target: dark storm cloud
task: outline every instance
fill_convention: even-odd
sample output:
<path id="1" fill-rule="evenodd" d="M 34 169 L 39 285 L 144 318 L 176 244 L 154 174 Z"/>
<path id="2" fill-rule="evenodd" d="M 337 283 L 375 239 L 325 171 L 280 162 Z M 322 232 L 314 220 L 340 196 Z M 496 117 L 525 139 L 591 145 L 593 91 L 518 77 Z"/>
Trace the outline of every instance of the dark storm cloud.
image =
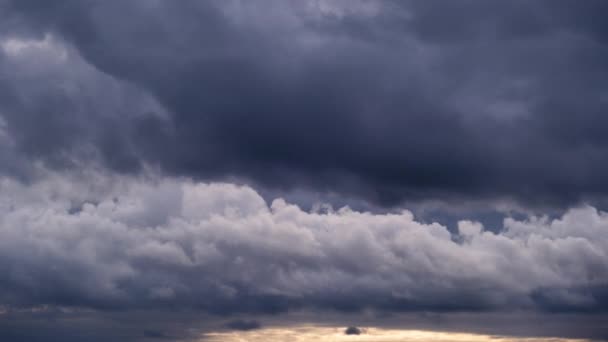
<path id="1" fill-rule="evenodd" d="M 513 197 L 520 201 L 560 205 L 607 194 L 607 141 L 608 72 L 607 28 L 602 16 L 608 5 L 602 1 L 464 1 L 460 2 L 276 1 L 250 2 L 228 1 L 131 1 L 127 2 L 81 1 L 48 2 L 4 1 L 3 35 L 39 40 L 49 33 L 67 48 L 74 48 L 73 61 L 94 67 L 89 76 L 74 75 L 74 82 L 98 82 L 80 77 L 109 77 L 117 85 L 153 98 L 168 111 L 167 123 L 155 116 L 102 118 L 99 107 L 122 102 L 106 95 L 106 86 L 90 89 L 91 109 L 85 113 L 73 109 L 82 106 L 80 93 L 65 96 L 51 90 L 35 94 L 39 108 L 25 108 L 10 91 L 4 92 L 3 111 L 8 129 L 16 138 L 17 148 L 29 157 L 56 159 L 80 144 L 96 149 L 108 166 L 124 171 L 138 170 L 141 163 L 157 165 L 169 173 L 212 179 L 234 176 L 272 188 L 307 188 L 357 195 L 380 204 L 419 198 L 486 198 Z M 13 92 L 18 85 L 27 95 L 35 85 L 17 84 L 9 78 L 4 87 Z M 43 87 L 53 80 L 38 74 L 33 81 Z M 141 100 L 129 98 L 134 107 Z"/>

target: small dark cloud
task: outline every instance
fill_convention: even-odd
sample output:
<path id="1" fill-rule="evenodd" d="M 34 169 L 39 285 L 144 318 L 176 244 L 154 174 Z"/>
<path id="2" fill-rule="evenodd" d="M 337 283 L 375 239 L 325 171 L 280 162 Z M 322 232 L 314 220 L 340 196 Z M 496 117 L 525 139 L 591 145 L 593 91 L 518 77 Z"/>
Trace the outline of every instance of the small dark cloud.
<path id="1" fill-rule="evenodd" d="M 353 326 L 349 326 L 349 327 L 345 329 L 344 333 L 347 335 L 359 335 L 363 332 L 362 331 L 360 328 Z"/>
<path id="2" fill-rule="evenodd" d="M 246 331 L 260 329 L 261 325 L 258 321 L 254 320 L 247 320 L 237 319 L 239 320 L 234 320 L 227 323 L 225 326 L 230 329 L 235 330 Z"/>
<path id="3" fill-rule="evenodd" d="M 144 330 L 144 336 L 148 338 L 160 339 L 164 339 L 168 338 L 168 337 L 165 332 L 158 330 Z"/>

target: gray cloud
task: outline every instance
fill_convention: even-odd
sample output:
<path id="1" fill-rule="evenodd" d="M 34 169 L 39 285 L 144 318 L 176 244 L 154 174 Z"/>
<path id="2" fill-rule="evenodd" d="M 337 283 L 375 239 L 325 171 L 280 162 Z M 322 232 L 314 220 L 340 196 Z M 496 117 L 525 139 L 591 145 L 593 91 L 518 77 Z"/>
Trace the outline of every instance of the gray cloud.
<path id="1" fill-rule="evenodd" d="M 258 315 L 296 312 L 357 314 L 335 324 L 369 325 L 352 317 L 428 314 L 434 318 L 467 312 L 481 316 L 539 312 L 569 323 L 560 333 L 578 335 L 583 326 L 594 336 L 608 336 L 599 328 L 608 308 L 608 246 L 607 181 L 608 27 L 602 15 L 608 10 L 606 1 L 376 1 L 354 0 L 258 1 L 61 1 L 0 0 L 0 319 L 0 340 L 189 340 L 199 338 L 204 330 L 255 328 Z"/>
<path id="2" fill-rule="evenodd" d="M 361 333 L 361 329 L 358 328 L 353 326 L 349 326 L 351 327 L 346 328 L 344 333 L 347 335 L 360 335 Z"/>
<path id="3" fill-rule="evenodd" d="M 479 222 L 459 221 L 457 235 L 452 235 L 443 225 L 418 223 L 409 211 L 393 214 L 373 214 L 344 208 L 325 212 L 307 212 L 278 198 L 269 206 L 252 188 L 222 183 L 198 183 L 176 179 L 137 181 L 94 173 L 85 177 L 50 176 L 44 181 L 23 185 L 8 178 L 2 178 L 0 204 L 0 271 L 5 275 L 0 282 L 0 301 L 10 308 L 36 307 L 42 305 L 85 307 L 102 310 L 182 307 L 220 314 L 238 312 L 274 313 L 305 308 L 357 311 L 367 309 L 394 311 L 471 311 L 529 309 L 564 312 L 603 312 L 607 309 L 608 255 L 608 215 L 591 207 L 572 209 L 559 219 L 532 217 L 525 220 L 506 219 L 500 233 L 487 232 Z M 99 184 L 99 189 L 90 188 L 91 183 Z"/>
<path id="4" fill-rule="evenodd" d="M 23 178 L 34 172 L 36 162 L 41 161 L 54 168 L 78 168 L 82 163 L 97 160 L 119 171 L 140 170 L 137 147 L 130 139 L 137 138 L 139 131 L 145 128 L 148 122 L 164 122 L 166 113 L 155 99 L 134 87 L 101 73 L 81 59 L 76 51 L 59 38 L 48 33 L 41 37 L 0 37 L 0 86 L 3 90 L 0 100 L 0 137 L 4 142 L 0 154 L 6 161 L 1 168 L 4 172 Z"/>
<path id="5" fill-rule="evenodd" d="M 255 4 L 239 1 L 181 2 L 157 1 L 102 2 L 67 1 L 57 4 L 28 1 L 4 1 L 3 35 L 20 39 L 42 39 L 49 33 L 73 52 L 68 65 L 79 64 L 87 72 L 76 72 L 71 80 L 65 64 L 58 74 L 84 89 L 72 94 L 47 89 L 54 78 L 38 72 L 29 85 L 8 81 L 7 90 L 18 89 L 36 99 L 37 108 L 28 108 L 8 94 L 2 116 L 20 151 L 43 161 L 67 154 L 68 160 L 90 158 L 90 152 L 75 157 L 72 150 L 83 144 L 98 151 L 104 164 L 121 171 L 140 170 L 142 163 L 154 165 L 170 174 L 217 180 L 234 177 L 282 191 L 297 188 L 355 196 L 382 205 L 429 198 L 446 200 L 511 198 L 526 205 L 566 207 L 583 199 L 602 205 L 608 186 L 603 175 L 607 172 L 605 135 L 606 85 L 606 27 L 598 16 L 607 5 L 601 1 L 504 2 L 500 1 L 457 3 L 410 1 L 404 2 L 270 1 Z M 101 112 L 134 113 L 150 111 L 140 107 L 142 101 L 167 110 L 167 122 L 150 115 L 104 117 Z M 121 99 L 106 90 L 115 86 L 132 95 Z M 19 58 L 27 69 L 34 62 Z M 35 93 L 36 85 L 45 91 Z"/>

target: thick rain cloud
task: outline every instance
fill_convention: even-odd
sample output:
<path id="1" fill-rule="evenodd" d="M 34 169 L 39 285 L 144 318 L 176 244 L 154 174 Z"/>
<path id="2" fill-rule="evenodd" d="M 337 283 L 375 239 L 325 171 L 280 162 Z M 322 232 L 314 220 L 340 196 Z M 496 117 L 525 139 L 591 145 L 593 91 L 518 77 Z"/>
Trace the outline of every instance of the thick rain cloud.
<path id="1" fill-rule="evenodd" d="M 608 215 L 591 207 L 572 209 L 556 221 L 534 216 L 525 220 L 506 219 L 500 233 L 487 232 L 479 222 L 461 221 L 454 236 L 443 225 L 419 223 L 408 210 L 395 214 L 375 214 L 345 209 L 308 212 L 279 198 L 268 205 L 252 188 L 219 183 L 197 183 L 175 179 L 137 181 L 96 176 L 97 190 L 80 177 L 56 176 L 28 186 L 6 178 L 1 181 L 0 214 L 0 272 L 5 275 L 0 282 L 0 301 L 9 307 L 26 308 L 48 305 L 63 307 L 81 307 L 103 310 L 186 308 L 215 314 L 280 313 L 295 309 L 323 309 L 354 312 L 370 309 L 390 312 L 527 310 L 590 313 L 608 310 Z"/>
<path id="2" fill-rule="evenodd" d="M 120 172 L 140 171 L 143 165 L 154 165 L 169 174 L 212 180 L 241 179 L 272 190 L 309 189 L 352 195 L 380 205 L 420 199 L 510 199 L 533 206 L 568 206 L 583 200 L 601 203 L 608 191 L 606 149 L 608 70 L 607 28 L 601 14 L 608 10 L 604 1 L 466 1 L 455 3 L 431 1 L 265 1 L 253 3 L 242 1 L 127 1 L 3 2 L 2 38 L 41 42 L 49 36 L 71 52 L 67 70 L 75 63 L 88 71 L 59 75 L 71 85 L 81 85 L 75 94 L 63 91 L 59 97 L 45 86 L 58 80 L 39 72 L 29 84 L 9 82 L 2 87 L 40 97 L 36 104 L 44 109 L 3 101 L 4 125 L 16 137 L 17 148 L 36 160 L 61 162 L 94 158 Z M 127 87 L 134 95 L 120 99 L 107 92 L 114 87 Z M 107 106 L 123 108 L 112 119 L 103 115 Z M 74 147 L 81 144 L 94 151 L 74 156 Z M 54 66 L 18 58 L 21 62 L 47 69 Z M 91 78 L 106 78 L 104 87 Z M 2 56 L 4 69 L 11 57 Z M 89 95 L 85 104 L 81 92 Z"/>

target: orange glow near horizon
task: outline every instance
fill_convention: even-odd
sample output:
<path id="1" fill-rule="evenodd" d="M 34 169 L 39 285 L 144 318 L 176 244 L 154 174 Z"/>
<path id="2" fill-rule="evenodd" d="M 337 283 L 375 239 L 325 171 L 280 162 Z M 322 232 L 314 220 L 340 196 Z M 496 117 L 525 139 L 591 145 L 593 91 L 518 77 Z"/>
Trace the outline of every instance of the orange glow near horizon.
<path id="1" fill-rule="evenodd" d="M 363 333 L 359 335 L 345 335 L 343 327 L 296 326 L 298 327 L 275 327 L 243 332 L 239 331 L 216 332 L 206 334 L 201 341 L 216 342 L 258 342 L 279 341 L 302 342 L 415 342 L 541 342 L 588 342 L 588 340 L 578 339 L 550 338 L 533 338 L 498 336 L 478 334 L 428 331 L 372 328 L 362 328 Z"/>

